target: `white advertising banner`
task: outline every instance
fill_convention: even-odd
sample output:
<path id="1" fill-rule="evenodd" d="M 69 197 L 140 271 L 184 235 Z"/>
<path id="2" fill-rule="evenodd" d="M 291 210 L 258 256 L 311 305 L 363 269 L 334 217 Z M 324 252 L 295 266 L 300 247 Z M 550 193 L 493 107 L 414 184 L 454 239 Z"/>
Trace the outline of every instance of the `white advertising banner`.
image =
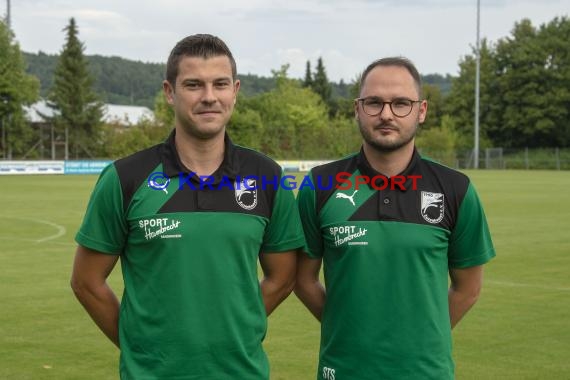
<path id="1" fill-rule="evenodd" d="M 0 175 L 27 175 L 50 174 L 64 174 L 64 161 L 0 161 Z"/>

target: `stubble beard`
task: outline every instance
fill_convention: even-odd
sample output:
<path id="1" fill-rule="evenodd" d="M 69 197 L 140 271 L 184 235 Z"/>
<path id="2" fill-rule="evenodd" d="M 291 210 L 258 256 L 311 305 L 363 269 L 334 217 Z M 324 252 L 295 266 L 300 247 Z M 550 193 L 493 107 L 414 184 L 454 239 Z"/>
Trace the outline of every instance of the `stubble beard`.
<path id="1" fill-rule="evenodd" d="M 397 131 L 400 135 L 395 139 L 390 139 L 374 138 L 370 130 L 364 127 L 359 119 L 357 119 L 358 126 L 361 134 L 363 138 L 367 145 L 379 152 L 384 153 L 390 153 L 398 150 L 412 142 L 415 137 L 419 123 L 417 120 L 412 133 L 402 136 L 400 127 Z"/>

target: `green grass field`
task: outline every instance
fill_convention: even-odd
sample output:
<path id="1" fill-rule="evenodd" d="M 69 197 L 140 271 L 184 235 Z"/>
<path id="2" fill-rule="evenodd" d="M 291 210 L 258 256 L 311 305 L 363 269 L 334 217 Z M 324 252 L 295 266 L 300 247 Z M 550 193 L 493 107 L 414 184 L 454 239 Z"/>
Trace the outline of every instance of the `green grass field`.
<path id="1" fill-rule="evenodd" d="M 469 172 L 483 200 L 497 251 L 497 257 L 486 267 L 484 288 L 479 302 L 453 332 L 457 379 L 570 379 L 570 172 L 508 171 Z M 75 245 L 73 238 L 83 215 L 88 197 L 97 177 L 91 176 L 0 176 L 0 379 L 45 379 L 102 380 L 118 378 L 118 351 L 98 330 L 75 299 L 68 285 Z M 266 346 L 272 367 L 272 380 L 295 380 L 314 379 L 319 339 L 319 325 L 292 295 L 270 318 Z M 115 271 L 110 280 L 117 293 L 121 292 L 121 274 Z"/>

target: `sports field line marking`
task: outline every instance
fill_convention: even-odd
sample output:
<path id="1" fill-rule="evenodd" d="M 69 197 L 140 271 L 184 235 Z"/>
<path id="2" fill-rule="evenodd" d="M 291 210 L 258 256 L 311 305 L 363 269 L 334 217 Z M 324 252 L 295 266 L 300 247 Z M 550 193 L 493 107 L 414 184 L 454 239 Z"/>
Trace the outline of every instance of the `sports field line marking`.
<path id="1" fill-rule="evenodd" d="M 523 283 L 519 283 L 504 281 L 486 280 L 485 282 L 496 285 L 512 287 L 520 287 L 533 288 L 547 290 L 561 291 L 566 292 L 570 292 L 570 288 L 566 287 L 553 287 L 540 285 L 536 285 Z"/>
<path id="2" fill-rule="evenodd" d="M 57 231 L 55 234 L 49 235 L 40 239 L 29 239 L 29 240 L 37 243 L 41 243 L 56 239 L 66 234 L 66 228 L 63 226 L 53 222 L 34 218 L 16 217 L 8 217 L 8 218 L 21 220 L 33 222 L 48 225 L 56 229 Z"/>
<path id="3" fill-rule="evenodd" d="M 33 239 L 17 238 L 5 236 L 0 236 L 0 240 L 5 240 L 16 241 L 32 243 L 38 243 L 38 240 Z M 48 241 L 47 243 L 51 244 L 69 246 L 77 246 L 77 243 L 71 242 L 64 242 Z"/>

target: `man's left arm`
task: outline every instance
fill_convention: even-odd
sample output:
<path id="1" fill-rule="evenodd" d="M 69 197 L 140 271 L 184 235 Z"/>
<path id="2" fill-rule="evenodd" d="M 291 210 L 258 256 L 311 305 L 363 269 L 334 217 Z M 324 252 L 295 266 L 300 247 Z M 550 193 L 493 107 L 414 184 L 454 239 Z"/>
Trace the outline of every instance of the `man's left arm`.
<path id="1" fill-rule="evenodd" d="M 448 253 L 449 261 L 449 272 L 451 283 L 448 294 L 448 298 L 451 327 L 453 328 L 477 301 L 482 285 L 483 265 L 495 256 L 495 251 L 484 212 L 478 196 L 472 184 L 470 182 L 460 207 L 456 223 L 451 235 Z"/>
<path id="2" fill-rule="evenodd" d="M 296 251 L 291 251 L 276 253 L 262 253 L 259 257 L 261 267 L 263 271 L 263 277 L 260 283 L 262 295 L 267 315 L 269 316 L 274 309 L 291 293 L 295 285 L 296 267 Z"/>
<path id="3" fill-rule="evenodd" d="M 451 284 L 448 293 L 449 312 L 451 325 L 451 328 L 455 327 L 462 318 L 476 302 L 479 296 L 482 285 L 483 273 L 483 265 L 479 265 L 465 268 L 450 268 L 449 275 L 450 273 Z"/>

